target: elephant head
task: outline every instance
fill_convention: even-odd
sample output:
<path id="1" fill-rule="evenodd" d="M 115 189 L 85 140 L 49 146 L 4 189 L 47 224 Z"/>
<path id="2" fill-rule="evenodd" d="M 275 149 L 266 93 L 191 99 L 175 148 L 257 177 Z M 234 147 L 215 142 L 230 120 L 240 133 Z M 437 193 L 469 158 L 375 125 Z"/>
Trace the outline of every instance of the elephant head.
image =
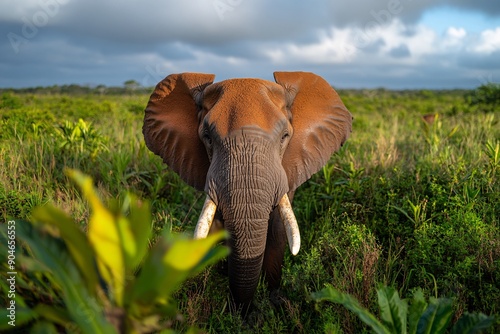
<path id="1" fill-rule="evenodd" d="M 195 231 L 195 237 L 206 237 L 214 219 L 230 232 L 231 253 L 227 262 L 231 294 L 238 305 L 247 307 L 252 300 L 262 269 L 271 288 L 280 287 L 281 270 L 287 239 L 292 253 L 296 255 L 300 246 L 300 234 L 290 203 L 296 188 L 321 168 L 348 137 L 351 131 L 352 117 L 333 88 L 323 79 L 315 74 L 303 72 L 274 72 L 275 83 L 259 79 L 232 79 L 213 83 L 215 75 L 195 73 L 170 74 L 156 86 L 145 111 L 143 132 L 148 148 L 163 159 L 186 183 L 208 194 Z"/>

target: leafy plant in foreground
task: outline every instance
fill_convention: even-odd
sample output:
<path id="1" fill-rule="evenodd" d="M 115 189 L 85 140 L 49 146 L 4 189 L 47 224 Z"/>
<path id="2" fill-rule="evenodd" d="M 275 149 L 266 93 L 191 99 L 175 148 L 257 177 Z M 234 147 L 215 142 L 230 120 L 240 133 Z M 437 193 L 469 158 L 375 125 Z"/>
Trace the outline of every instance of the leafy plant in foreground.
<path id="1" fill-rule="evenodd" d="M 45 330 L 49 333 L 56 333 L 56 324 L 70 332 L 79 331 L 83 333 L 145 333 L 168 329 L 177 315 L 177 306 L 171 296 L 184 280 L 199 273 L 207 266 L 227 255 L 228 249 L 220 246 L 212 247 L 226 236 L 225 231 L 201 240 L 192 240 L 178 236 L 163 235 L 148 252 L 148 245 L 152 227 L 149 203 L 129 195 L 121 206 L 114 202 L 108 210 L 97 196 L 91 178 L 75 170 L 68 170 L 67 174 L 79 185 L 92 210 L 86 235 L 81 231 L 70 217 L 60 210 L 49 205 L 35 209 L 33 213 L 33 222 L 17 221 L 16 227 L 17 237 L 25 243 L 31 256 L 18 256 L 22 268 L 34 273 L 43 273 L 52 285 L 59 288 L 62 301 L 59 305 L 47 304 L 42 301 L 30 309 L 20 296 L 16 296 L 17 310 L 17 326 L 26 325 L 36 318 L 32 333 Z M 0 329 L 12 328 L 5 324 Z M 0 249 L 0 253 L 6 253 L 7 249 Z M 0 235 L 5 238 L 5 230 Z M 1 314 L 2 318 L 6 318 L 7 314 Z"/>
<path id="2" fill-rule="evenodd" d="M 339 291 L 332 287 L 328 287 L 312 294 L 312 298 L 317 301 L 325 300 L 340 304 L 354 313 L 377 334 L 404 334 L 408 333 L 412 334 L 419 333 L 434 334 L 445 333 L 450 324 L 453 315 L 452 308 L 452 300 L 444 298 L 430 298 L 429 303 L 425 299 L 422 290 L 416 290 L 410 305 L 406 299 L 400 299 L 398 292 L 393 287 L 382 287 L 377 290 L 381 321 L 361 305 L 358 301 L 348 294 Z M 451 329 L 451 333 L 461 334 L 478 333 L 492 326 L 495 320 L 494 316 L 487 316 L 481 313 L 464 313 Z"/>

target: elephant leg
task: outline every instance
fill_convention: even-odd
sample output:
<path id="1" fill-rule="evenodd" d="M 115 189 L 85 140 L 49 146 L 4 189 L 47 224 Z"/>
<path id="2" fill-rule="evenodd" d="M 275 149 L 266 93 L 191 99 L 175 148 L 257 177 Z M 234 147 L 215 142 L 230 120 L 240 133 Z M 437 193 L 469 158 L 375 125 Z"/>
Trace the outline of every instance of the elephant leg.
<path id="1" fill-rule="evenodd" d="M 263 263 L 263 270 L 267 284 L 270 290 L 271 291 L 279 289 L 281 283 L 282 271 L 284 256 L 287 246 L 286 232 L 277 207 L 271 212 L 268 228 L 266 246 Z M 287 193 L 291 203 L 293 201 L 294 191 Z"/>
<path id="2" fill-rule="evenodd" d="M 263 272 L 270 291 L 277 290 L 280 286 L 281 282 L 282 270 L 284 255 L 287 244 L 285 228 L 284 227 L 280 217 L 279 211 L 276 207 L 271 214 L 270 217 L 267 234 L 267 240 L 263 263 Z"/>

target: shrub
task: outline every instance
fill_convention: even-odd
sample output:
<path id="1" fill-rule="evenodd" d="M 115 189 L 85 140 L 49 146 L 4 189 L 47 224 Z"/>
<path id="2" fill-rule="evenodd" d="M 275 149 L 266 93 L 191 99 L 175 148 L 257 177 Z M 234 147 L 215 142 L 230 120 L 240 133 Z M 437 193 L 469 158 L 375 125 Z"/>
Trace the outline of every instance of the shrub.
<path id="1" fill-rule="evenodd" d="M 486 112 L 492 112 L 496 110 L 500 107 L 500 84 L 496 83 L 488 83 L 480 86 L 467 96 L 467 101 L 470 106 L 481 111 Z"/>
<path id="2" fill-rule="evenodd" d="M 92 179 L 75 170 L 68 170 L 67 174 L 78 184 L 92 209 L 87 234 L 83 233 L 66 213 L 49 205 L 34 209 L 32 222 L 16 221 L 15 228 L 17 237 L 27 249 L 25 254 L 18 246 L 16 253 L 20 262 L 19 271 L 25 268 L 29 274 L 42 275 L 57 291 L 58 296 L 50 296 L 55 300 L 61 299 L 54 304 L 45 299 L 32 301 L 29 306 L 19 294 L 15 297 L 16 309 L 16 326 L 31 326 L 33 330 L 45 329 L 50 333 L 55 333 L 57 328 L 63 328 L 69 332 L 80 331 L 84 333 L 145 333 L 170 328 L 173 320 L 178 319 L 177 307 L 172 295 L 183 281 L 199 273 L 208 265 L 227 255 L 228 249 L 222 246 L 212 247 L 226 236 L 225 231 L 201 240 L 192 240 L 179 236 L 164 234 L 149 251 L 148 244 L 152 227 L 149 203 L 130 195 L 121 203 L 113 202 L 108 210 L 98 198 L 92 185 Z M 0 254 L 7 256 L 8 252 L 6 240 L 2 240 Z M 10 312 L 4 308 L 0 313 L 1 319 L 6 319 Z M 0 235 L 3 239 L 7 239 L 7 229 L 3 228 Z M 13 328 L 11 323 L 0 325 L 1 329 Z M 7 286 L 1 285 L 7 296 Z"/>
<path id="3" fill-rule="evenodd" d="M 22 103 L 21 99 L 17 96 L 13 94 L 8 92 L 4 92 L 0 97 L 0 110 L 3 109 L 17 109 L 21 107 L 22 107 Z"/>
<path id="4" fill-rule="evenodd" d="M 99 134 L 99 133 L 90 122 L 86 122 L 80 118 L 77 122 L 65 121 L 63 125 L 59 126 L 58 130 L 59 138 L 58 146 L 62 149 L 68 151 L 80 154 L 86 154 L 93 158 L 95 158 L 99 152 L 109 150 L 106 146 L 107 138 Z"/>
<path id="5" fill-rule="evenodd" d="M 445 333 L 450 324 L 453 315 L 451 299 L 430 297 L 429 302 L 425 300 L 422 290 L 418 289 L 414 292 L 410 305 L 406 299 L 401 300 L 398 293 L 393 287 L 380 287 L 377 292 L 380 316 L 380 320 L 366 309 L 362 307 L 356 299 L 331 287 L 328 287 L 312 294 L 312 298 L 317 301 L 329 301 L 340 304 L 354 313 L 377 334 L 406 334 L 425 333 L 434 334 Z M 450 332 L 459 334 L 478 333 L 482 330 L 490 328 L 496 319 L 492 316 L 487 316 L 481 313 L 470 314 L 466 313 L 457 320 Z"/>

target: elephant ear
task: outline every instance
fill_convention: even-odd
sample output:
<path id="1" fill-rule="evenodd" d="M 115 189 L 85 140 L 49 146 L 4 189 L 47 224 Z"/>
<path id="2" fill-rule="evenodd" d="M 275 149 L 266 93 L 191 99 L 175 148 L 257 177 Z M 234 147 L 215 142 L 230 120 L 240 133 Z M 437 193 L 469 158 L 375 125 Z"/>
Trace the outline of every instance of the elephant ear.
<path id="1" fill-rule="evenodd" d="M 200 190 L 204 189 L 206 177 L 209 166 L 209 162 L 206 150 L 198 134 L 198 109 L 196 100 L 205 87 L 213 83 L 215 76 L 211 74 L 191 73 L 171 74 L 158 83 L 148 102 L 145 112 L 143 128 L 143 133 L 147 147 L 157 155 L 161 156 L 164 162 L 170 166 L 188 184 Z"/>
<path id="2" fill-rule="evenodd" d="M 345 106 L 336 92 L 324 79 L 312 73 L 304 72 L 275 72 L 274 77 L 276 82 L 284 87 L 290 99 L 288 103 L 292 116 L 293 135 L 285 152 L 282 163 L 287 174 L 290 190 L 294 190 L 318 171 L 327 163 L 331 155 L 338 150 L 347 139 L 351 132 L 352 126 L 352 116 Z"/>

